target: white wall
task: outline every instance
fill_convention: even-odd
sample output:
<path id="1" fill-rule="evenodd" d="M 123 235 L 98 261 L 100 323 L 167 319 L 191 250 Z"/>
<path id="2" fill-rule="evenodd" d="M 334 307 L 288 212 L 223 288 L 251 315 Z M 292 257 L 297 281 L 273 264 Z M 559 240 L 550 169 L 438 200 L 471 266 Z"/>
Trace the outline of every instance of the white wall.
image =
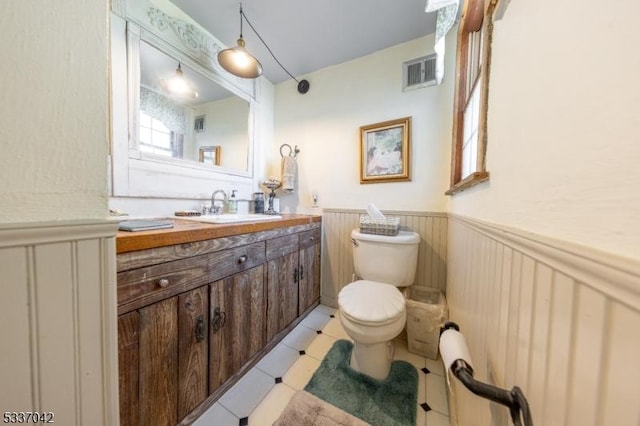
<path id="1" fill-rule="evenodd" d="M 636 18 L 640 13 L 640 3 L 633 0 L 620 0 L 610 7 L 594 1 L 580 2 L 546 2 L 524 0 L 511 3 L 503 19 L 495 24 L 489 105 L 487 168 L 491 174 L 490 182 L 453 196 L 451 203 L 452 212 L 590 246 L 636 259 L 640 258 L 640 198 L 639 194 L 640 124 L 640 56 L 633 50 L 640 42 Z"/>
<path id="2" fill-rule="evenodd" d="M 107 199 L 108 105 L 107 72 L 108 68 L 107 7 L 105 2 L 86 2 L 75 0 L 59 3 L 10 0 L 3 2 L 0 18 L 2 59 L 0 63 L 0 91 L 2 95 L 0 108 L 0 222 L 22 222 L 84 218 L 104 218 L 108 216 Z"/>
<path id="3" fill-rule="evenodd" d="M 199 158 L 199 148 L 203 146 L 220 146 L 221 157 L 220 166 L 242 170 L 246 170 L 248 161 L 248 125 L 249 103 L 241 98 L 234 96 L 197 106 L 193 111 L 196 116 L 205 115 L 205 130 L 200 133 L 194 133 L 196 145 L 193 150 L 194 158 Z"/>
<path id="4" fill-rule="evenodd" d="M 281 210 L 295 212 L 318 212 L 311 208 L 311 190 L 317 190 L 321 208 L 362 208 L 372 201 L 381 209 L 446 211 L 447 200 L 443 193 L 448 187 L 452 97 L 453 93 L 452 79 L 448 79 L 440 86 L 402 92 L 402 62 L 433 53 L 433 36 L 427 36 L 380 51 L 345 63 L 323 69 L 306 76 L 312 86 L 305 96 L 297 93 L 295 80 L 276 85 L 275 106 L 275 133 L 272 152 L 269 161 L 271 175 L 280 176 L 280 145 L 285 143 L 299 146 L 298 164 L 299 168 L 297 192 L 281 197 Z M 411 182 L 359 184 L 359 126 L 405 117 L 412 116 Z M 446 62 L 450 74 L 453 64 L 453 55 L 449 55 Z"/>

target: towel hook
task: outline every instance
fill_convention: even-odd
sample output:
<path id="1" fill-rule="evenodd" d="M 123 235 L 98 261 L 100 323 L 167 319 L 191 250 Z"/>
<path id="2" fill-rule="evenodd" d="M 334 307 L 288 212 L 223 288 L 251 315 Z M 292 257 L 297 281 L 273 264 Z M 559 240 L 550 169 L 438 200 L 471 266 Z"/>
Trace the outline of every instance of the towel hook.
<path id="1" fill-rule="evenodd" d="M 285 143 L 280 146 L 280 153 L 283 158 L 286 156 L 283 152 L 283 148 L 285 148 L 285 147 L 289 149 L 288 153 L 286 155 L 295 157 L 296 159 L 297 155 L 300 151 L 297 146 L 297 145 L 294 146 L 296 147 L 292 149 L 290 145 Z"/>

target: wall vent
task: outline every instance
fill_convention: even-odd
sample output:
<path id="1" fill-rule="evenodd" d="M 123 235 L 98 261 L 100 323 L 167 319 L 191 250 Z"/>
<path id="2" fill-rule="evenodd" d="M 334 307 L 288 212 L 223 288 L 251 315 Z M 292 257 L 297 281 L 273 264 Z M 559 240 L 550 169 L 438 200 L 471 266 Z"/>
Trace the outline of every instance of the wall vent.
<path id="1" fill-rule="evenodd" d="M 435 85 L 437 84 L 436 77 L 436 54 L 432 54 L 430 55 L 414 59 L 403 63 L 403 91 Z"/>

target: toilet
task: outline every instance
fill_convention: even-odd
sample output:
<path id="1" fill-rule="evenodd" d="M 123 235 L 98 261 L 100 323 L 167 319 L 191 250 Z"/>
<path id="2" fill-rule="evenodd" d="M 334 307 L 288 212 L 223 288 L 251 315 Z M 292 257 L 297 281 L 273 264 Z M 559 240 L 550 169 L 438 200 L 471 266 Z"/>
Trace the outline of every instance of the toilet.
<path id="1" fill-rule="evenodd" d="M 351 368 L 376 379 L 383 380 L 388 376 L 393 358 L 393 347 L 391 342 L 404 328 L 406 321 L 405 297 L 399 288 L 405 288 L 414 284 L 420 238 L 417 233 L 401 231 L 395 236 L 388 236 L 362 233 L 355 229 L 351 232 L 355 273 L 359 279 L 345 286 L 338 294 L 339 317 L 345 331 L 355 341 L 350 362 Z"/>

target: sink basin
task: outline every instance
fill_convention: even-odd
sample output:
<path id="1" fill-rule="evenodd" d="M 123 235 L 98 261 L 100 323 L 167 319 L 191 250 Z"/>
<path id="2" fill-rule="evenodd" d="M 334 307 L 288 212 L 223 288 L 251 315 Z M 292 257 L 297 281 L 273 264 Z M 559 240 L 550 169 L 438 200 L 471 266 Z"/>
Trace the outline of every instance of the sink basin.
<path id="1" fill-rule="evenodd" d="M 282 216 L 276 215 L 252 214 L 223 214 L 219 215 L 191 216 L 183 217 L 175 216 L 176 219 L 196 221 L 198 222 L 219 224 L 228 223 L 262 221 L 282 218 Z"/>

